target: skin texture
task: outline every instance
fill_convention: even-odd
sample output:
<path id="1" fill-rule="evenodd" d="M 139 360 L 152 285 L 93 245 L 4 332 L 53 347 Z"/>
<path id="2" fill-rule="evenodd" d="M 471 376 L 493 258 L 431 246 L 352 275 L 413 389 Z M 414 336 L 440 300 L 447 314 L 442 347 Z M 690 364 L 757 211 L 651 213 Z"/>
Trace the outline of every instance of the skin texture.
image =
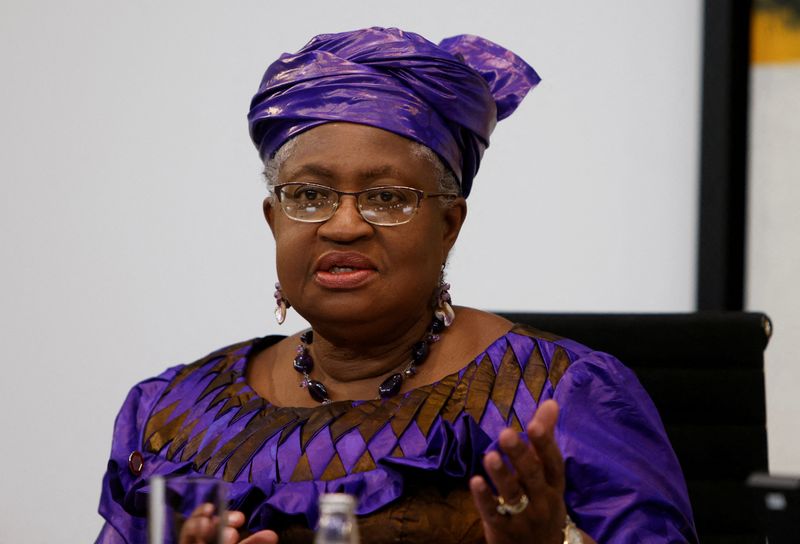
<path id="1" fill-rule="evenodd" d="M 278 275 L 284 296 L 313 327 L 316 338 L 310 347 L 315 363 L 313 378 L 324 382 L 332 399 L 375 399 L 378 383 L 407 364 L 409 347 L 422 338 L 431 320 L 434 295 L 443 266 L 466 217 L 466 203 L 462 197 L 445 207 L 434 199 L 425 199 L 411 222 L 393 227 L 378 227 L 365 222 L 357 210 L 354 196 L 345 196 L 333 217 L 323 223 L 302 223 L 288 218 L 271 196 L 263 202 L 264 215 L 276 241 Z M 473 477 L 470 488 L 483 521 L 487 541 L 494 544 L 515 542 L 562 543 L 565 515 L 563 462 L 553 435 L 558 409 L 553 400 L 542 404 L 528 428 L 531 445 L 524 445 L 509 428 L 500 435 L 500 445 L 512 464 L 505 466 L 497 452 L 486 455 L 485 466 L 500 493 L 513 505 L 524 492 L 532 501 L 520 515 L 502 516 L 496 512 L 497 502 L 483 478 Z M 431 162 L 413 151 L 411 141 L 380 129 L 348 123 L 328 123 L 301 134 L 278 174 L 278 182 L 313 182 L 347 192 L 383 185 L 402 185 L 436 193 L 437 177 Z M 456 320 L 435 345 L 416 376 L 403 384 L 404 390 L 439 380 L 482 352 L 492 341 L 509 330 L 511 323 L 494 315 L 465 308 L 456 308 Z M 317 406 L 305 390 L 287 385 L 298 383 L 298 374 L 290 367 L 299 338 L 295 334 L 261 352 L 248 367 L 247 380 L 256 392 L 278 406 Z M 351 286 L 342 288 L 320 279 L 319 259 L 344 252 L 358 255 L 367 273 Z M 240 512 L 230 514 L 230 542 L 237 542 L 236 528 L 245 522 Z M 278 538 L 270 531 L 263 531 L 240 542 L 275 542 Z M 212 517 L 191 524 L 192 534 L 204 534 L 213 523 Z"/>
<path id="2" fill-rule="evenodd" d="M 312 324 L 315 332 L 312 354 L 316 363 L 316 378 L 324 382 L 334 398 L 374 398 L 379 378 L 393 373 L 408 362 L 408 348 L 423 336 L 431 320 L 433 299 L 442 267 L 457 237 L 466 214 L 466 202 L 460 198 L 446 208 L 434 199 L 425 199 L 410 223 L 391 227 L 374 226 L 364 221 L 359 214 L 354 197 L 345 195 L 333 217 L 322 223 L 301 223 L 288 218 L 271 197 L 264 200 L 264 214 L 275 238 L 278 275 L 285 296 L 296 310 Z M 278 182 L 315 182 L 349 192 L 384 185 L 403 185 L 431 192 L 437 191 L 437 177 L 430 161 L 414 153 L 409 140 L 379 129 L 347 123 L 329 123 L 300 135 L 291 156 L 283 163 Z M 320 281 L 317 267 L 320 257 L 343 252 L 354 253 L 369 261 L 372 270 L 368 280 L 356 288 L 334 289 Z M 307 394 L 279 401 L 307 403 Z M 293 348 L 297 345 L 295 338 L 286 343 Z"/>

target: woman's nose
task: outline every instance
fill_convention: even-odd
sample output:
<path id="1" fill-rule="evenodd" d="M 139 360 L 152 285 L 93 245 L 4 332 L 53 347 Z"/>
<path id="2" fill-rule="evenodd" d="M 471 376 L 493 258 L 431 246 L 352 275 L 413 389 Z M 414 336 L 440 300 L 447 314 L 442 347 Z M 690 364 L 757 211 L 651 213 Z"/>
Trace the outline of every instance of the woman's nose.
<path id="1" fill-rule="evenodd" d="M 348 242 L 369 236 L 374 232 L 374 227 L 363 219 L 358 208 L 356 197 L 351 195 L 342 195 L 337 208 L 332 217 L 323 223 L 318 230 L 320 236 L 338 242 Z"/>

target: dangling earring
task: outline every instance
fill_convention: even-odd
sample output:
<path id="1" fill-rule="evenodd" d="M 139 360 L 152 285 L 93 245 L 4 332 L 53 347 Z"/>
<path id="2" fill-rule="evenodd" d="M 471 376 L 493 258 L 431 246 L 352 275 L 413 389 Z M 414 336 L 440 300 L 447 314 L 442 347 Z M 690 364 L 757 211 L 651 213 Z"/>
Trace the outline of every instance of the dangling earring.
<path id="1" fill-rule="evenodd" d="M 454 311 L 450 303 L 452 302 L 451 297 L 449 292 L 450 284 L 444 281 L 444 271 L 445 265 L 443 265 L 436 293 L 436 308 L 434 312 L 435 317 L 441 321 L 447 328 L 453 323 L 455 316 Z"/>
<path id="2" fill-rule="evenodd" d="M 276 307 L 274 313 L 275 319 L 279 325 L 283 324 L 286 318 L 287 309 L 292 306 L 284 296 L 281 289 L 280 283 L 276 281 L 275 285 L 276 291 L 273 293 L 276 300 Z"/>

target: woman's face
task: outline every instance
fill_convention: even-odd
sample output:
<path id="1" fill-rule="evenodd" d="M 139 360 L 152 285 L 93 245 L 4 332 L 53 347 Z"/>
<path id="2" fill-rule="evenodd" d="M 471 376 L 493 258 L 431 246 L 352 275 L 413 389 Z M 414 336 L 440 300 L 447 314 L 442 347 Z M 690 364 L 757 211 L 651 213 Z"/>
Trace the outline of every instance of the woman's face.
<path id="1" fill-rule="evenodd" d="M 363 220 L 358 211 L 354 196 L 342 196 L 336 213 L 324 223 L 304 223 L 290 219 L 282 212 L 276 199 L 265 199 L 264 211 L 276 242 L 278 276 L 285 296 L 300 314 L 315 326 L 338 323 L 396 327 L 404 319 L 411 323 L 427 317 L 442 265 L 456 239 L 466 213 L 466 202 L 459 197 L 452 206 L 442 206 L 438 198 L 423 199 L 417 212 L 410 222 L 395 226 L 375 226 Z M 375 186 L 400 185 L 438 193 L 436 170 L 427 158 L 414 154 L 411 140 L 380 129 L 351 123 L 328 123 L 299 135 L 292 151 L 280 169 L 278 183 L 295 182 L 312 182 L 344 191 L 356 191 Z"/>

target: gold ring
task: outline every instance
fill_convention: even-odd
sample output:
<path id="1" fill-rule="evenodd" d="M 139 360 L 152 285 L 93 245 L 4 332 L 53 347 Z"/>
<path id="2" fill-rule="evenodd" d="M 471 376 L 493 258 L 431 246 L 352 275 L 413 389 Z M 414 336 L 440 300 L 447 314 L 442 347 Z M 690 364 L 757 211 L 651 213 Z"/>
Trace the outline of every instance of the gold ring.
<path id="1" fill-rule="evenodd" d="M 518 502 L 514 504 L 507 503 L 501 495 L 497 499 L 498 503 L 496 509 L 499 514 L 506 516 L 519 514 L 526 509 L 529 503 L 529 499 L 526 494 L 523 493 L 520 497 Z"/>

